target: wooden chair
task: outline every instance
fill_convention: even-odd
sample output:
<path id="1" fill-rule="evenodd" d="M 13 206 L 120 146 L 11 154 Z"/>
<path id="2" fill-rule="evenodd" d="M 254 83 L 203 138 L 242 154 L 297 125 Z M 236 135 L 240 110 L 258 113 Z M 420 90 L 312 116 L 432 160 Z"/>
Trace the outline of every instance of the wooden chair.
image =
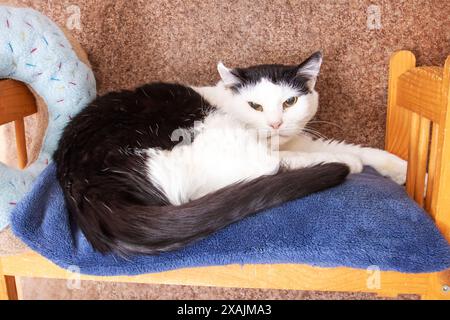
<path id="1" fill-rule="evenodd" d="M 446 238 L 450 240 L 450 115 L 447 111 L 450 105 L 450 55 L 447 59 L 444 67 L 415 67 L 415 56 L 409 51 L 399 51 L 392 56 L 390 62 L 386 143 L 386 149 L 408 160 L 408 169 L 407 190 L 410 196 L 428 211 Z M 368 292 L 394 297 L 400 294 L 418 294 L 427 299 L 450 299 L 450 271 L 424 274 L 407 274 L 396 272 L 381 272 L 340 267 L 336 268 L 323 268 L 294 264 L 250 265 L 236 265 L 190 268 L 159 273 L 135 276 L 105 277 L 78 275 L 62 269 L 35 253 L 30 252 L 15 256 L 0 258 L 0 272 L 8 276 L 4 281 L 3 288 L 11 286 L 10 292 L 14 292 L 12 276 L 18 276 L 106 281 L 209 286 L 332 291 Z M 14 294 L 8 296 L 4 290 L 2 298 L 15 298 Z M 19 105 L 14 99 L 10 99 L 10 104 Z M 0 95 L 5 96 L 4 92 L 0 88 Z"/>
<path id="2" fill-rule="evenodd" d="M 14 121 L 15 127 L 16 143 L 18 159 L 18 164 L 19 168 L 24 168 L 27 163 L 27 154 L 25 134 L 24 118 L 37 112 L 36 101 L 31 91 L 21 82 L 13 80 L 0 80 L 0 125 L 2 125 Z"/>

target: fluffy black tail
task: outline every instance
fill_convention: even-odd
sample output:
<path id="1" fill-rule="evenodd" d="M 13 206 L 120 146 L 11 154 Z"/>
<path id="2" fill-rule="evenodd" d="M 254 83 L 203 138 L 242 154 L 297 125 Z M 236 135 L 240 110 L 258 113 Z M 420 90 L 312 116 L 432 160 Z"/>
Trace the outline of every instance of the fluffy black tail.
<path id="1" fill-rule="evenodd" d="M 179 248 L 204 237 L 228 225 L 257 212 L 307 195 L 340 184 L 349 173 L 349 169 L 346 165 L 337 163 L 329 163 L 296 170 L 281 170 L 276 175 L 263 176 L 248 182 L 237 183 L 182 205 L 176 206 L 170 204 L 161 206 L 135 205 L 120 203 L 103 203 L 99 201 L 84 203 L 83 213 L 79 212 L 74 212 L 80 226 L 88 239 L 96 249 L 104 252 L 113 251 L 122 255 L 139 254 L 153 254 Z M 79 206 L 70 206 L 72 211 L 78 211 Z M 92 217 L 98 217 L 93 222 Z"/>

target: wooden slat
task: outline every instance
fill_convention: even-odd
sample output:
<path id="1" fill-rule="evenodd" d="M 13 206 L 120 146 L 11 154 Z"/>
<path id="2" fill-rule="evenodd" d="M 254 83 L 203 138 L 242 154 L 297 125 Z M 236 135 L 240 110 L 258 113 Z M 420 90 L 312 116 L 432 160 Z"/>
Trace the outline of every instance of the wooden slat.
<path id="1" fill-rule="evenodd" d="M 5 280 L 7 291 L 9 301 L 10 300 L 18 300 L 18 294 L 15 277 L 13 276 L 7 276 L 9 275 L 5 276 Z"/>
<path id="2" fill-rule="evenodd" d="M 407 192 L 410 196 L 410 197 L 414 199 L 416 184 L 416 175 L 418 167 L 418 148 L 419 140 L 420 120 L 420 116 L 415 113 L 411 114 L 410 128 L 409 147 L 408 162 L 407 175 L 406 188 Z"/>
<path id="3" fill-rule="evenodd" d="M 439 123 L 442 109 L 441 97 L 442 67 L 418 67 L 407 71 L 399 76 L 397 86 L 397 101 L 398 106 L 408 109 L 435 122 Z"/>
<path id="4" fill-rule="evenodd" d="M 432 127 L 432 131 L 430 147 L 430 154 L 428 170 L 427 187 L 426 191 L 425 204 L 425 210 L 431 214 L 432 214 L 431 208 L 434 194 L 433 190 L 435 189 L 434 184 L 435 184 L 436 168 L 436 163 L 438 154 L 438 150 L 439 124 L 433 123 Z"/>
<path id="5" fill-rule="evenodd" d="M 415 174 L 415 180 L 414 199 L 419 205 L 423 207 L 424 203 L 425 191 L 425 181 L 427 170 L 429 152 L 430 136 L 431 121 L 424 117 L 420 117 L 419 137 L 417 149 L 417 168 Z"/>
<path id="6" fill-rule="evenodd" d="M 27 86 L 18 81 L 12 80 L 0 80 L 0 125 L 20 119 L 37 112 L 37 108 L 35 98 L 34 96 Z"/>
<path id="7" fill-rule="evenodd" d="M 390 152 L 406 160 L 408 157 L 408 140 L 409 134 L 410 112 L 406 109 L 402 108 L 397 105 L 397 86 L 398 78 L 405 72 L 415 67 L 416 61 L 415 56 L 409 51 L 399 51 L 394 53 L 390 59 L 389 70 L 388 99 L 388 105 L 386 123 L 386 134 L 385 149 Z"/>

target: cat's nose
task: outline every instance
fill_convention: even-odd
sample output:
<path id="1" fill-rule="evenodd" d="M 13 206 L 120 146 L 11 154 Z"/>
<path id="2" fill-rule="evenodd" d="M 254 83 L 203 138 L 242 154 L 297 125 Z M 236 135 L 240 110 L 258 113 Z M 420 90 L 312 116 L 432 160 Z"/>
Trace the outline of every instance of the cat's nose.
<path id="1" fill-rule="evenodd" d="M 270 123 L 270 126 L 274 129 L 278 129 L 283 123 L 283 121 L 279 120 L 281 121 L 278 121 Z"/>

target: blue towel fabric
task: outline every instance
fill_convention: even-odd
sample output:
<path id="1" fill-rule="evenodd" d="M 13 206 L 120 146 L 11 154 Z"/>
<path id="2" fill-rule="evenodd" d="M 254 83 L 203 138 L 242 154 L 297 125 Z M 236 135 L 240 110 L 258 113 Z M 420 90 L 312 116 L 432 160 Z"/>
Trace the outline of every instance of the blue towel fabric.
<path id="1" fill-rule="evenodd" d="M 290 263 L 307 264 L 326 267 L 343 266 L 358 268 L 377 267 L 383 270 L 394 270 L 402 272 L 415 273 L 439 271 L 450 267 L 450 247 L 429 216 L 406 195 L 402 187 L 376 173 L 372 168 L 366 168 L 362 174 L 353 175 L 342 185 L 277 207 L 247 218 L 215 233 L 207 238 L 180 250 L 153 256 L 133 256 L 126 259 L 112 254 L 103 255 L 93 250 L 80 230 L 70 222 L 64 202 L 62 191 L 56 180 L 54 164 L 50 164 L 37 180 L 31 191 L 16 207 L 12 217 L 12 226 L 15 233 L 30 247 L 63 268 L 76 267 L 83 273 L 97 275 L 131 275 L 157 272 L 180 268 L 232 264 L 263 264 Z"/>

